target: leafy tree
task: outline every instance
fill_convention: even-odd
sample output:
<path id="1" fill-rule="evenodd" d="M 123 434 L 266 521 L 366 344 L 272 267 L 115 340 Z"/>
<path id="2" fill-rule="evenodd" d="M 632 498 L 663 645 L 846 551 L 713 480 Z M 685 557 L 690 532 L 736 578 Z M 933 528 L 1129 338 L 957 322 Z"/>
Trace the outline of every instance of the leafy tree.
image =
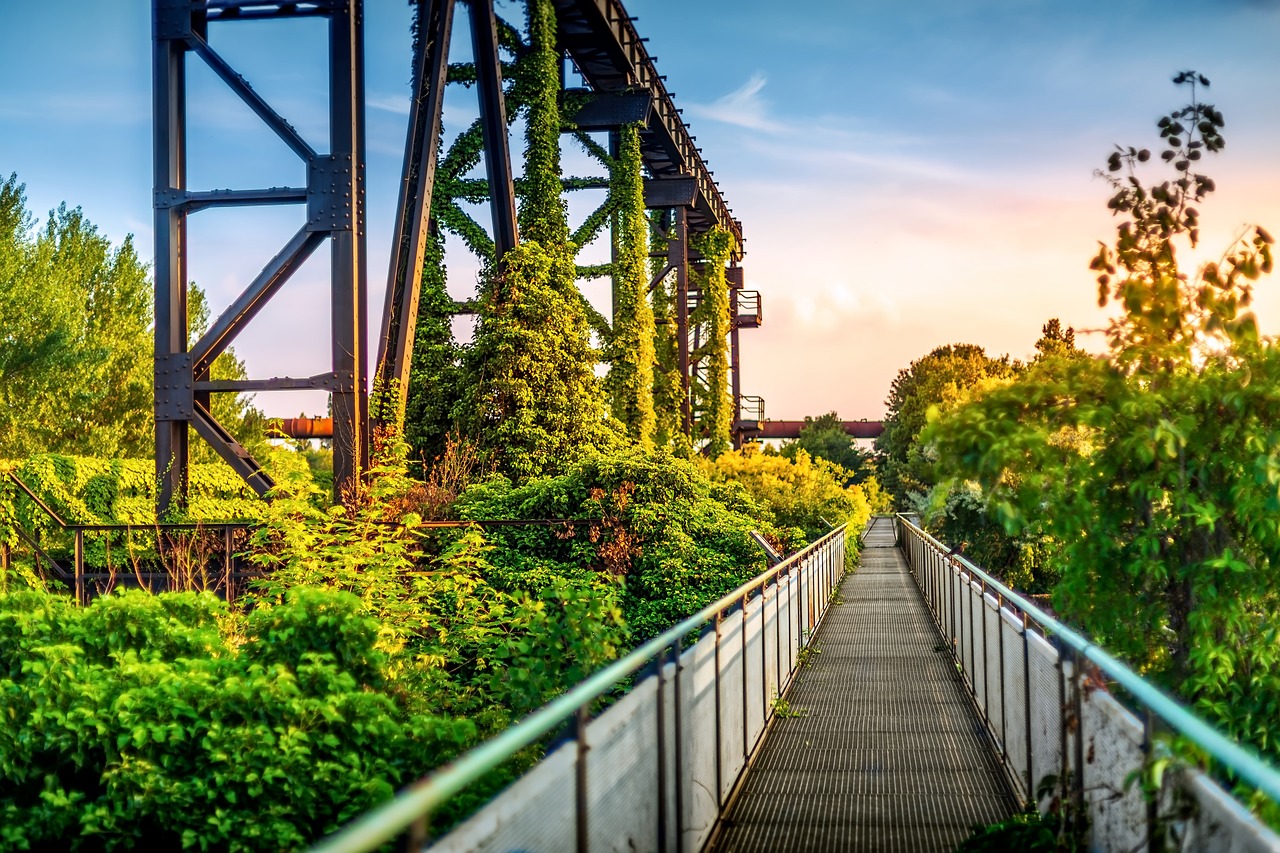
<path id="1" fill-rule="evenodd" d="M 1059 318 L 1051 318 L 1042 328 L 1042 336 L 1035 344 L 1037 354 L 1034 360 L 1039 361 L 1052 358 L 1086 358 L 1089 354 L 1075 345 L 1075 330 L 1069 327 L 1063 331 Z"/>
<path id="2" fill-rule="evenodd" d="M 773 521 L 781 528 L 801 530 L 806 541 L 816 538 L 838 524 L 847 522 L 855 533 L 863 528 L 872 514 L 886 510 L 888 502 L 875 479 L 870 477 L 862 485 L 845 485 L 846 471 L 834 463 L 811 456 L 801 448 L 790 458 L 761 451 L 759 444 L 751 444 L 738 451 L 724 453 L 708 466 L 714 479 L 740 484 L 752 498 L 771 513 Z"/>
<path id="3" fill-rule="evenodd" d="M 701 295 L 700 301 L 690 318 L 690 327 L 702 326 L 706 337 L 701 346 L 691 352 L 691 360 L 697 362 L 699 368 L 693 379 L 693 404 L 696 415 L 694 435 L 703 439 L 702 453 L 714 459 L 731 447 L 735 404 L 729 386 L 729 349 L 730 315 L 728 286 L 725 269 L 732 247 L 732 236 L 722 229 L 716 228 L 690 239 L 691 249 L 703 258 L 702 270 L 694 275 L 694 285 Z"/>
<path id="4" fill-rule="evenodd" d="M 991 359 L 979 345 L 956 344 L 938 347 L 899 372 L 892 385 L 882 435 L 876 439 L 877 471 L 883 485 L 898 507 L 907 508 L 910 494 L 923 495 L 932 484 L 933 479 L 918 436 L 926 426 L 929 410 L 949 411 L 968 399 L 974 391 L 996 381 L 1010 379 L 1019 367 L 1006 356 Z"/>
<path id="5" fill-rule="evenodd" d="M 870 455 L 857 446 L 856 441 L 844 430 L 844 424 L 837 412 L 833 411 L 815 418 L 807 416 L 797 439 L 784 444 L 781 450 L 783 456 L 794 462 L 800 450 L 808 453 L 811 458 L 825 460 L 846 470 L 845 485 L 863 482 L 874 473 Z"/>
<path id="6" fill-rule="evenodd" d="M 129 236 L 115 249 L 79 211 L 62 206 L 51 212 L 42 229 L 33 234 L 33 220 L 25 207 L 24 188 L 13 174 L 0 185 L 0 310 L 5 317 L 5 332 L 0 341 L 0 458 L 52 451 L 110 456 L 150 454 L 152 445 L 152 389 L 151 286 Z"/>
<path id="7" fill-rule="evenodd" d="M 1194 72 L 1182 72 L 1174 82 L 1191 88 L 1191 103 L 1159 119 L 1170 179 L 1146 184 L 1138 177 L 1152 158 L 1146 149 L 1117 148 L 1108 161 L 1109 207 L 1121 218 L 1113 247 L 1104 245 L 1093 260 L 1102 304 L 1115 300 L 1122 310 L 1109 326 L 1110 358 L 1035 363 L 1023 377 L 944 417 L 930 432 L 948 474 L 981 482 L 1012 534 L 1037 526 L 1056 540 L 1051 556 L 1062 577 L 1054 592 L 1055 606 L 1099 641 L 1154 676 L 1234 734 L 1277 756 L 1280 646 L 1276 631 L 1280 612 L 1280 531 L 1274 518 L 1280 510 L 1280 405 L 1273 390 L 1280 381 L 1280 349 L 1260 337 L 1248 306 L 1254 279 L 1272 269 L 1272 238 L 1263 228 L 1251 228 L 1222 258 L 1189 275 L 1178 264 L 1178 246 L 1198 241 L 1198 205 L 1214 188 L 1212 180 L 1190 169 L 1203 154 L 1223 148 L 1221 113 L 1195 96 L 1209 81 Z"/>

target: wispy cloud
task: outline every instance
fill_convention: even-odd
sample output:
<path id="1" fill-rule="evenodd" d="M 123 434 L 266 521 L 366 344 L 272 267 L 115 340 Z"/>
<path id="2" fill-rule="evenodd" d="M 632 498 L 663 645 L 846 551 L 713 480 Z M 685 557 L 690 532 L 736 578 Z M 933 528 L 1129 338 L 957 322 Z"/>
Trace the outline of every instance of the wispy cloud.
<path id="1" fill-rule="evenodd" d="M 768 81 L 764 74 L 756 73 L 742 86 L 708 104 L 690 103 L 687 108 L 691 115 L 741 127 L 770 132 L 776 132 L 783 129 L 782 125 L 772 120 L 767 116 L 768 102 L 759 96 Z"/>
<path id="2" fill-rule="evenodd" d="M 366 104 L 369 108 L 387 112 L 398 115 L 405 116 L 409 115 L 410 109 L 410 101 L 408 95 L 369 95 L 366 99 Z"/>

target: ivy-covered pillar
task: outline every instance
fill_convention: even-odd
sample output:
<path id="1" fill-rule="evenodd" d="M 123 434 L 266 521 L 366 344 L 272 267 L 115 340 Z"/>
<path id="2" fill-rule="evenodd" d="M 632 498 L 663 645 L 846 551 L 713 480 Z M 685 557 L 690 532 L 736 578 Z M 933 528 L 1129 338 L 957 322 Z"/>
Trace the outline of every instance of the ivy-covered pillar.
<path id="1" fill-rule="evenodd" d="M 656 424 L 654 401 L 654 371 L 656 356 L 654 313 L 648 299 L 649 224 L 644 198 L 639 130 L 637 125 L 628 125 L 611 134 L 616 150 L 611 189 L 616 208 L 612 218 L 612 327 L 606 347 L 606 359 L 610 366 L 604 385 L 613 414 L 622 423 L 629 438 L 645 447 L 652 447 Z"/>
<path id="2" fill-rule="evenodd" d="M 729 383 L 730 358 L 729 352 L 731 325 L 729 289 L 725 266 L 731 256 L 732 238 L 726 231 L 717 228 L 698 236 L 694 246 L 704 261 L 697 283 L 700 294 L 699 303 L 691 321 L 705 331 L 694 354 L 701 368 L 701 378 L 694 386 L 697 397 L 698 421 L 694 436 L 706 439 L 702 451 L 713 459 L 731 447 L 734 410 Z"/>
<path id="3" fill-rule="evenodd" d="M 688 303 L 689 299 L 688 232 L 687 211 L 681 206 L 675 209 L 673 233 L 668 248 L 668 261 L 674 268 L 676 276 L 675 313 L 678 354 L 678 368 L 681 380 L 681 396 L 680 407 L 682 428 L 685 436 L 692 436 L 691 380 L 690 376 L 689 317 Z"/>

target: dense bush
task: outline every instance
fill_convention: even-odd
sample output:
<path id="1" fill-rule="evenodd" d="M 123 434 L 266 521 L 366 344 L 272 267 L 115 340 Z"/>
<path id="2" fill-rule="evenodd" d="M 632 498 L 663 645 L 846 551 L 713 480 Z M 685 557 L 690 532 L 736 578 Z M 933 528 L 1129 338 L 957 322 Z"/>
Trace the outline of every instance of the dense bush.
<path id="1" fill-rule="evenodd" d="M 621 579 L 621 609 L 635 643 L 652 636 L 729 592 L 765 568 L 764 554 L 749 534 L 754 529 L 776 537 L 776 530 L 753 500 L 735 484 L 713 482 L 693 464 L 665 453 L 634 450 L 617 454 L 589 456 L 558 477 L 538 479 L 517 487 L 501 476 L 471 487 L 460 498 L 455 508 L 463 519 L 577 519 L 572 526 L 495 528 L 488 533 L 496 548 L 491 557 L 493 583 L 503 589 L 537 591 L 553 578 L 587 579 L 602 575 Z M 784 537 L 783 546 L 795 544 Z"/>
<path id="2" fill-rule="evenodd" d="M 153 596 L 135 591 L 104 597 L 82 609 L 47 593 L 24 591 L 0 595 L 0 767 L 0 841 L 6 849 L 105 849 L 197 847 L 228 850 L 298 848 L 391 796 L 397 786 L 445 760 L 475 738 L 475 725 L 466 719 L 407 713 L 388 692 L 384 654 L 378 647 L 379 627 L 350 595 L 299 589 L 278 606 L 261 608 L 240 619 L 208 594 L 181 593 Z"/>
<path id="3" fill-rule="evenodd" d="M 793 459 L 762 449 L 757 445 L 748 445 L 742 451 L 726 453 L 706 467 L 714 480 L 738 484 L 767 512 L 778 527 L 794 531 L 791 544 L 814 539 L 846 521 L 854 531 L 861 531 L 873 513 L 888 512 L 889 502 L 874 477 L 868 477 L 863 483 L 845 486 L 849 472 L 828 460 L 811 458 L 803 448 L 793 452 Z"/>

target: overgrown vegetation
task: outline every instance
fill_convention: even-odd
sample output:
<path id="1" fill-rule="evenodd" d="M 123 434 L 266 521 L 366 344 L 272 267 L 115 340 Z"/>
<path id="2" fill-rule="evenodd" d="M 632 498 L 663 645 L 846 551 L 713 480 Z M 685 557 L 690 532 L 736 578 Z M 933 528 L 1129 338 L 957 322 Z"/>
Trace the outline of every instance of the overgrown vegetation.
<path id="1" fill-rule="evenodd" d="M 1254 281 L 1272 269 L 1272 238 L 1262 227 L 1250 227 L 1221 259 L 1190 273 L 1180 265 L 1178 251 L 1198 243 L 1199 205 L 1215 188 L 1212 180 L 1194 169 L 1200 158 L 1223 148 L 1221 113 L 1197 97 L 1209 81 L 1194 72 L 1183 72 L 1174 81 L 1190 89 L 1191 102 L 1159 119 L 1162 153 L 1154 159 L 1146 148 L 1116 147 L 1103 173 L 1113 191 L 1108 205 L 1120 219 L 1113 246 L 1103 245 L 1091 265 L 1098 276 L 1099 304 L 1115 303 L 1122 309 L 1109 328 L 1110 351 L 1106 359 L 1052 357 L 1040 360 L 1011 382 L 942 417 L 926 434 L 949 476 L 979 482 L 1008 535 L 1049 535 L 1054 545 L 1042 556 L 1060 578 L 1054 589 L 1053 605 L 1105 647 L 1120 654 L 1233 735 L 1276 757 L 1280 733 L 1277 625 L 1280 554 L 1280 459 L 1278 455 L 1280 412 L 1273 389 L 1280 380 L 1280 354 L 1273 342 L 1260 338 L 1249 307 Z M 1170 174 L 1148 183 L 1141 177 L 1151 160 L 1166 163 Z"/>

